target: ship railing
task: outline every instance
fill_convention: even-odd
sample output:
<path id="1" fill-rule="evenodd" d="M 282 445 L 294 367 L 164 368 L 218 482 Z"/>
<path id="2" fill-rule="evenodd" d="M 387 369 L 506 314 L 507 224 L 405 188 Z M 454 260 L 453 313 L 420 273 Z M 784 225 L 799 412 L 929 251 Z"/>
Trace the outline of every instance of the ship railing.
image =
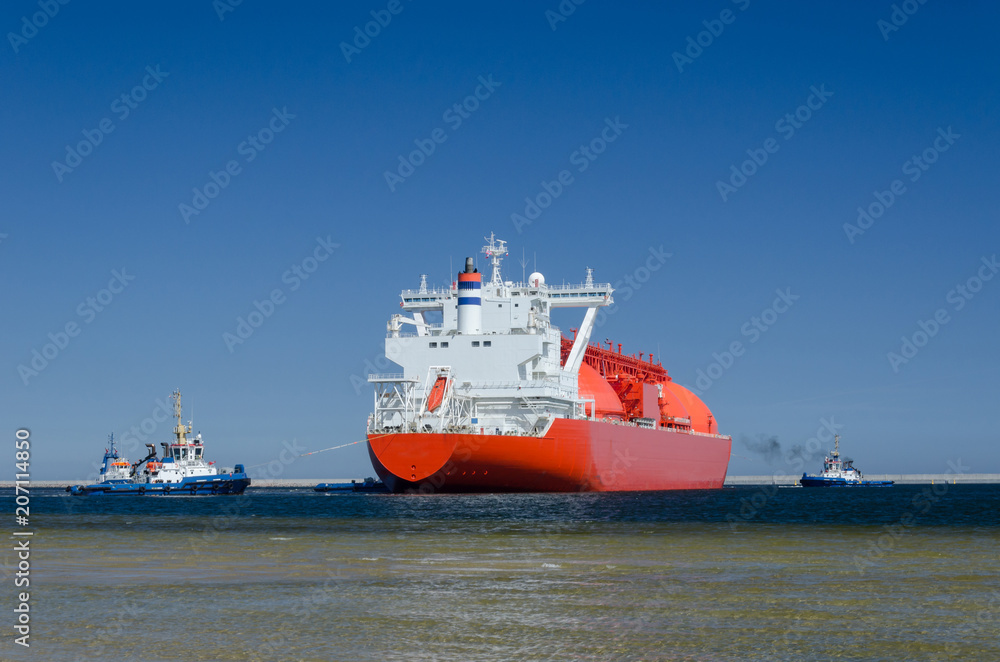
<path id="1" fill-rule="evenodd" d="M 480 391 L 491 391 L 506 390 L 513 391 L 520 396 L 554 395 L 561 398 L 572 399 L 575 395 L 566 387 L 555 381 L 534 380 L 532 381 L 494 381 L 462 383 L 458 385 L 461 391 L 465 393 Z"/>
<path id="2" fill-rule="evenodd" d="M 722 439 L 731 439 L 731 435 L 723 435 L 711 433 L 705 433 L 693 430 L 685 431 L 685 432 L 692 435 L 708 437 Z"/>
<path id="3" fill-rule="evenodd" d="M 452 424 L 443 426 L 441 433 L 455 433 L 477 435 L 495 435 L 499 427 L 501 436 L 528 436 L 537 437 L 543 435 L 544 430 L 509 425 L 505 426 L 478 424 Z M 372 434 L 389 434 L 396 433 L 419 434 L 438 434 L 437 429 L 426 431 L 417 426 L 405 425 L 397 425 L 393 426 L 368 426 L 368 432 Z"/>
<path id="4" fill-rule="evenodd" d="M 445 296 L 451 295 L 452 291 L 451 288 L 436 287 L 434 288 L 428 288 L 424 290 L 416 289 L 401 290 L 401 297 L 422 297 Z"/>
<path id="5" fill-rule="evenodd" d="M 711 433 L 705 433 L 688 429 L 668 428 L 659 426 L 653 429 L 667 430 L 684 434 L 721 439 L 731 439 L 731 435 L 723 435 Z M 615 419 L 598 419 L 591 417 L 592 420 L 598 420 L 615 425 L 630 427 L 644 427 L 634 421 L 627 421 Z"/>
<path id="6" fill-rule="evenodd" d="M 603 294 L 612 287 L 612 283 L 598 283 L 600 282 L 553 285 L 545 284 L 536 287 L 529 283 L 524 283 L 518 282 L 511 285 L 510 287 L 552 292 L 557 291 L 578 290 L 583 290 L 594 291 L 594 295 Z"/>
<path id="7" fill-rule="evenodd" d="M 412 382 L 419 382 L 418 378 L 412 377 L 407 379 L 404 373 L 379 373 L 381 374 L 372 373 L 367 376 L 368 382 L 401 382 L 405 381 Z"/>
<path id="8" fill-rule="evenodd" d="M 555 389 L 559 389 L 559 385 L 555 382 L 543 380 L 517 380 L 513 381 L 490 381 L 468 382 L 462 382 L 460 385 L 467 389 L 488 388 L 538 388 L 547 387 Z"/>

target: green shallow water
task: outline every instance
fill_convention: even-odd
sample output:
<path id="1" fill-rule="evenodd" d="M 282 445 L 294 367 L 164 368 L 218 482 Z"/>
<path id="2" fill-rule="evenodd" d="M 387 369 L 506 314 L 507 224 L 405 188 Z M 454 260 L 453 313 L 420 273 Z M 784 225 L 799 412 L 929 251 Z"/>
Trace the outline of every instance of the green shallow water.
<path id="1" fill-rule="evenodd" d="M 858 503 L 840 522 L 805 523 L 779 513 L 836 505 L 836 495 L 781 494 L 759 516 L 735 526 L 724 519 L 750 491 L 645 495 L 540 495 L 421 498 L 317 495 L 291 492 L 253 495 L 234 513 L 225 498 L 68 504 L 60 495 L 40 504 L 32 560 L 32 648 L 20 651 L 7 637 L 1 650 L 8 659 L 91 660 L 603 660 L 1000 659 L 1000 543 L 996 489 L 954 489 L 931 513 L 892 536 L 886 526 L 914 508 L 904 490 Z"/>

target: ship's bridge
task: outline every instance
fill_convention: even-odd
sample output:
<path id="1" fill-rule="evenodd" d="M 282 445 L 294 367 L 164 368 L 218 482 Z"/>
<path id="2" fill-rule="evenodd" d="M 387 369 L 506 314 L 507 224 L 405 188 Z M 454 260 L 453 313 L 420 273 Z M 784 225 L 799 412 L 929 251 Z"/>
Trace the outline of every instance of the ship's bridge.
<path id="1" fill-rule="evenodd" d="M 492 298 L 532 297 L 544 301 L 551 307 L 581 307 L 606 305 L 610 302 L 613 289 L 610 283 L 585 283 L 556 286 L 533 286 L 529 284 L 508 281 L 495 289 L 488 284 L 483 287 L 484 293 Z M 418 289 L 401 290 L 401 307 L 408 312 L 441 311 L 447 302 L 457 296 L 457 288 L 432 288 L 422 287 Z"/>
<path id="2" fill-rule="evenodd" d="M 581 284 L 556 286 L 541 285 L 537 288 L 518 284 L 514 289 L 523 289 L 522 294 L 533 297 L 537 297 L 546 302 L 549 307 L 585 307 L 609 305 L 612 301 L 611 297 L 613 289 L 610 283 L 594 283 L 589 281 Z"/>
<path id="3" fill-rule="evenodd" d="M 456 290 L 452 288 L 428 288 L 426 281 L 427 275 L 421 274 L 420 288 L 403 290 L 401 294 L 401 307 L 408 312 L 421 312 L 442 310 L 446 302 L 455 295 Z"/>

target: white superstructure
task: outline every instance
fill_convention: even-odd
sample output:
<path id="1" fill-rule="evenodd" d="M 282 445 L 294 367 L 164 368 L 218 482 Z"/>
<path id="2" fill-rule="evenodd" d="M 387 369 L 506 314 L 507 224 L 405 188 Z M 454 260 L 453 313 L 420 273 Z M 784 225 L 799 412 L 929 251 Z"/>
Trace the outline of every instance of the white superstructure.
<path id="1" fill-rule="evenodd" d="M 368 378 L 376 387 L 374 412 L 369 420 L 369 432 L 460 431 L 495 434 L 543 434 L 553 417 L 586 418 L 584 401 L 578 398 L 577 377 L 599 308 L 613 303 L 611 283 L 595 283 L 589 268 L 584 282 L 571 285 L 548 285 L 541 274 L 533 273 L 526 284 L 503 280 L 500 263 L 507 254 L 505 242 L 491 234 L 482 250 L 492 265 L 492 279 L 484 282 L 469 260 L 450 288 L 428 288 L 424 275 L 418 289 L 401 291 L 402 314 L 393 315 L 387 324 L 386 357 L 402 367 L 402 374 L 372 375 Z M 561 331 L 549 321 L 552 309 L 573 307 L 587 309 L 564 367 L 561 363 Z M 435 312 L 440 315 L 440 323 L 428 322 Z"/>
<path id="2" fill-rule="evenodd" d="M 207 462 L 204 456 L 204 447 L 200 433 L 190 440 L 187 436 L 192 430 L 190 422 L 185 425 L 181 417 L 181 395 L 179 389 L 170 396 L 174 400 L 175 414 L 177 422 L 174 429 L 175 441 L 170 444 L 163 443 L 163 457 L 159 461 L 155 457 L 148 460 L 141 473 L 137 475 L 136 482 L 173 484 L 183 482 L 185 478 L 212 476 L 232 471 L 219 469 L 214 462 Z"/>
<path id="3" fill-rule="evenodd" d="M 853 460 L 847 459 L 841 460 L 839 450 L 839 435 L 835 435 L 835 448 L 831 455 L 824 458 L 824 471 L 817 477 L 827 480 L 841 480 L 848 483 L 861 483 L 863 479 L 861 472 L 853 465 Z"/>

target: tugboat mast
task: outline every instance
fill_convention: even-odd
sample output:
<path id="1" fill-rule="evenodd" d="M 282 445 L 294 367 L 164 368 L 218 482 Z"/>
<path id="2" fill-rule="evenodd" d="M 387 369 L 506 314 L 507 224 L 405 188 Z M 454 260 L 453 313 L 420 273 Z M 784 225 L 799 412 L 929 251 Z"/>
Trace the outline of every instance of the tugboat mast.
<path id="1" fill-rule="evenodd" d="M 835 449 L 832 454 L 833 458 L 838 458 L 839 456 L 839 435 L 835 435 Z"/>
<path id="2" fill-rule="evenodd" d="M 177 437 L 177 444 L 184 444 L 188 443 L 185 436 L 186 434 L 191 432 L 191 425 L 185 426 L 182 422 L 181 394 L 178 388 L 170 397 L 174 402 L 175 415 L 177 419 L 177 424 L 174 429 L 174 433 Z"/>

